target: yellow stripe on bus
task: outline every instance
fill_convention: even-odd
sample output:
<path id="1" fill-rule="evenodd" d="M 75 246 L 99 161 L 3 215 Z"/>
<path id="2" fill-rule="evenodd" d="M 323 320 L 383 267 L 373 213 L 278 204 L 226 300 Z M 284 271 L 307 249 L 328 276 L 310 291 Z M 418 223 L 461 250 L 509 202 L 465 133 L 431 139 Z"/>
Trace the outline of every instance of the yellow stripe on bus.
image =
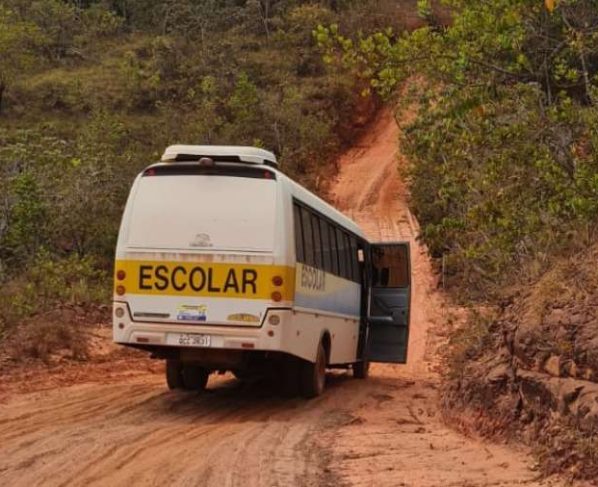
<path id="1" fill-rule="evenodd" d="M 287 266 L 192 262 L 180 262 L 121 260 L 115 262 L 115 286 L 123 285 L 126 294 L 217 297 L 272 300 L 272 293 L 276 291 L 281 293 L 283 301 L 290 301 L 294 298 L 295 269 Z M 283 277 L 283 284 L 276 287 L 271 279 L 276 276 Z M 125 271 L 125 278 L 121 280 L 117 278 L 119 271 Z"/>

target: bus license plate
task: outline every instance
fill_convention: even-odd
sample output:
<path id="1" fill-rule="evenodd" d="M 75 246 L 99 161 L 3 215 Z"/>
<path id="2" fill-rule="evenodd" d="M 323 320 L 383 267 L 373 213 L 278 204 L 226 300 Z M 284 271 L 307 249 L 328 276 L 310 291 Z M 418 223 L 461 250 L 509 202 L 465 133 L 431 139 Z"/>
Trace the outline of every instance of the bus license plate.
<path id="1" fill-rule="evenodd" d="M 169 333 L 167 338 L 167 342 L 169 345 L 173 345 L 195 347 L 210 347 L 211 343 L 211 336 L 207 335 L 187 333 Z"/>

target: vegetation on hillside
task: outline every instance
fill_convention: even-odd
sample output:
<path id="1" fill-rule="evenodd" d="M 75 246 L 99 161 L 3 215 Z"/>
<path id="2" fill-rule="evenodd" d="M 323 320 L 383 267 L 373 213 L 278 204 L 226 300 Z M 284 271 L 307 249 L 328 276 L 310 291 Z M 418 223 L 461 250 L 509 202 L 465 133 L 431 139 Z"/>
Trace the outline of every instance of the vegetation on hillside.
<path id="1" fill-rule="evenodd" d="M 466 327 L 452 336 L 447 362 L 449 384 L 446 397 L 450 415 L 462 408 L 475 411 L 481 427 L 487 432 L 508 431 L 541 446 L 543 463 L 548 470 L 567 470 L 574 477 L 596 478 L 598 467 L 595 438 L 598 421 L 598 371 L 595 360 L 598 319 L 595 309 L 595 271 L 585 272 L 585 267 L 595 268 L 595 242 L 598 216 L 598 1 L 594 0 L 497 0 L 492 2 L 449 0 L 453 18 L 451 26 L 432 25 L 401 36 L 389 31 L 354 37 L 342 35 L 334 25 L 319 27 L 317 35 L 328 60 L 360 79 L 370 80 L 370 88 L 391 96 L 399 84 L 415 76 L 419 81 L 405 103 L 417 102 L 417 117 L 403 129 L 403 144 L 411 163 L 408 169 L 413 206 L 422 226 L 422 236 L 434 257 L 443 258 L 447 287 L 464 303 L 474 304 L 477 311 Z M 426 13 L 428 1 L 419 6 Z"/>
<path id="2" fill-rule="evenodd" d="M 335 27 L 318 29 L 319 42 L 339 57 L 346 70 L 371 80 L 371 86 L 384 94 L 392 94 L 396 85 L 413 75 L 423 76 L 426 85 L 418 90 L 419 112 L 415 122 L 405 128 L 404 142 L 412 163 L 410 170 L 413 205 L 423 227 L 423 237 L 435 257 L 445 256 L 450 284 L 481 300 L 517 279 L 544 269 L 549 255 L 588 240 L 598 209 L 598 11 L 598 1 L 560 1 L 551 12 L 541 0 L 479 2 L 453 0 L 454 23 L 447 29 L 428 27 L 398 38 L 393 32 L 381 32 L 355 40 L 336 34 Z"/>

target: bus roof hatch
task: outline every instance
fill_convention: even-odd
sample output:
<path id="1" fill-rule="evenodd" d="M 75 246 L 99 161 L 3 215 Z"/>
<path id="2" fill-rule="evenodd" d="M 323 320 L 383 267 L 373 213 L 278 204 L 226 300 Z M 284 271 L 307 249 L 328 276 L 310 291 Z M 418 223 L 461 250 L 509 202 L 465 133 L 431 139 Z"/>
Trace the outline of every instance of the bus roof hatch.
<path id="1" fill-rule="evenodd" d="M 278 163 L 274 154 L 263 149 L 253 147 L 235 146 L 183 145 L 174 145 L 167 147 L 160 161 L 165 162 L 198 161 L 204 157 L 212 159 L 217 162 L 219 161 L 236 162 L 243 162 L 251 164 L 262 164 L 270 166 L 277 167 Z"/>

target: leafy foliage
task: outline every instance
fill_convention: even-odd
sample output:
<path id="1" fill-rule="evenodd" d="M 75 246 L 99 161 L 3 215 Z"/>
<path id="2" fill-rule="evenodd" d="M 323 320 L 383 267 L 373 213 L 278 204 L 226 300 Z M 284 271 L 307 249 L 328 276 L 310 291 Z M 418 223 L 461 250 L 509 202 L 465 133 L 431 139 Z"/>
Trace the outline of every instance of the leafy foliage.
<path id="1" fill-rule="evenodd" d="M 543 1 L 528 0 L 485 2 L 462 0 L 449 2 L 453 9 L 453 24 L 442 29 L 432 25 L 397 37 L 391 30 L 354 38 L 339 35 L 337 27 L 319 27 L 315 34 L 327 57 L 353 75 L 369 81 L 371 87 L 388 96 L 404 81 L 416 75 L 421 82 L 405 103 L 418 98 L 418 117 L 404 129 L 404 146 L 413 164 L 409 171 L 414 208 L 422 224 L 424 238 L 435 256 L 445 255 L 449 281 L 471 296 L 486 299 L 499 289 L 544 268 L 550 260 L 549 256 L 580 244 L 596 222 L 598 182 L 597 109 L 595 105 L 598 82 L 598 2 L 591 0 L 565 0 L 545 6 Z"/>

